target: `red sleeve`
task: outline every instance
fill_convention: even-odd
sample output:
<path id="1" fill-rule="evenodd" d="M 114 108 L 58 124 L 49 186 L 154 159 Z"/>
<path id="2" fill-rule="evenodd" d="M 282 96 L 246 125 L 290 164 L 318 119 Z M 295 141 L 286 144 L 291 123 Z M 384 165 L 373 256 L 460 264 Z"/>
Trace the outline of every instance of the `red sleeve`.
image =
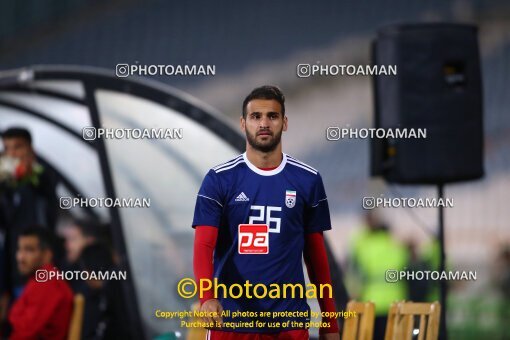
<path id="1" fill-rule="evenodd" d="M 54 315 L 56 310 L 62 303 L 61 295 L 57 292 L 55 282 L 50 281 L 35 283 L 39 285 L 36 289 L 33 282 L 26 285 L 25 291 L 15 303 L 11 309 L 9 320 L 13 330 L 9 339 L 13 340 L 22 339 L 32 339 L 43 333 L 43 329 L 47 326 L 50 320 Z M 67 327 L 66 324 L 61 326 Z"/>
<path id="2" fill-rule="evenodd" d="M 323 236 L 322 232 L 316 232 L 312 233 L 306 234 L 305 239 L 304 258 L 310 280 L 314 285 L 327 284 L 331 284 L 331 278 L 327 255 Z M 336 312 L 335 302 L 334 298 L 324 297 L 317 297 L 322 312 Z M 320 328 L 319 332 L 320 334 L 331 333 L 339 333 L 338 321 L 334 318 L 323 318 L 322 321 L 330 324 L 330 327 L 326 328 Z"/>
<path id="3" fill-rule="evenodd" d="M 193 255 L 193 268 L 196 282 L 198 283 L 202 279 L 207 279 L 212 280 L 214 271 L 213 260 L 213 255 L 217 240 L 218 234 L 218 228 L 210 226 L 196 226 L 195 229 L 194 250 Z M 200 303 L 202 304 L 208 300 L 213 299 L 214 297 L 212 289 L 204 292 L 203 298 L 200 298 Z"/>

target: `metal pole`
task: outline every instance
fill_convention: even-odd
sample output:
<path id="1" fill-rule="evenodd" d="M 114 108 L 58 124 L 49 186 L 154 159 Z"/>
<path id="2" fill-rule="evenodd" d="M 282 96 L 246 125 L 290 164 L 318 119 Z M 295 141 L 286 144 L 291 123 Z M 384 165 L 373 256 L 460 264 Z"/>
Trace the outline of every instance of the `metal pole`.
<path id="1" fill-rule="evenodd" d="M 447 340 L 446 314 L 447 314 L 447 280 L 440 280 L 440 296 L 441 312 L 440 319 L 439 340 Z M 439 205 L 439 232 L 438 237 L 440 245 L 440 272 L 444 272 L 446 264 L 445 244 L 444 229 L 444 207 L 441 205 Z M 438 186 L 438 197 L 442 200 L 444 196 L 444 186 L 441 182 Z"/>
<path id="2" fill-rule="evenodd" d="M 111 223 L 112 240 L 116 251 L 119 256 L 119 270 L 126 270 L 128 274 L 126 281 L 121 281 L 122 296 L 125 300 L 128 307 L 125 311 L 126 322 L 124 326 L 128 329 L 131 336 L 129 339 L 145 339 L 138 301 L 134 283 L 134 279 L 128 257 L 126 241 L 124 239 L 124 235 L 119 210 L 116 208 L 110 208 L 109 211 L 111 218 Z M 110 168 L 105 142 L 101 139 L 95 139 L 96 149 L 98 154 L 106 192 L 108 197 L 117 197 L 114 186 L 112 172 Z M 84 82 L 87 103 L 90 113 L 91 121 L 94 127 L 101 127 L 101 121 L 96 102 L 93 88 L 86 82 Z"/>

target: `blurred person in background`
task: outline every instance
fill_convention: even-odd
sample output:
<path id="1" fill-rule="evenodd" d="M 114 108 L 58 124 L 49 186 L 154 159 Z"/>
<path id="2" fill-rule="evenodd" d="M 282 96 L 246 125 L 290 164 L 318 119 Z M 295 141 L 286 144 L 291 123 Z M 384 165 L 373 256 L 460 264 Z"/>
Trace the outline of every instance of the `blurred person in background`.
<path id="1" fill-rule="evenodd" d="M 510 339 L 510 332 L 508 332 L 508 322 L 510 319 L 510 244 L 505 246 L 501 247 L 496 263 L 497 270 L 495 280 L 500 295 L 499 312 L 500 324 L 499 326 L 502 330 L 502 337 L 499 339 L 505 340 Z"/>
<path id="2" fill-rule="evenodd" d="M 57 270 L 53 263 L 53 236 L 49 231 L 39 227 L 32 227 L 19 232 L 18 245 L 16 256 L 19 273 L 29 279 L 21 294 L 10 309 L 8 318 L 11 329 L 9 339 L 14 340 L 21 339 L 25 340 L 34 339 L 66 339 L 70 322 L 73 304 L 73 292 L 65 280 L 57 279 L 56 274 Z"/>
<path id="3" fill-rule="evenodd" d="M 361 301 L 374 301 L 376 318 L 374 328 L 374 340 L 383 339 L 387 320 L 387 313 L 392 302 L 403 300 L 407 298 L 407 291 L 406 282 L 394 281 L 392 276 L 387 282 L 387 271 L 403 270 L 407 264 L 409 259 L 408 252 L 405 246 L 395 239 L 386 225 L 376 216 L 375 211 L 371 210 L 365 214 L 365 224 L 362 230 L 354 239 L 350 255 L 351 287 L 351 295 Z"/>
<path id="4" fill-rule="evenodd" d="M 411 279 L 407 280 L 408 286 L 408 296 L 407 300 L 418 302 L 422 302 L 426 301 L 429 293 L 430 288 L 428 280 L 421 280 Z M 417 244 L 413 241 L 409 241 L 406 245 L 408 250 L 409 256 L 409 262 L 406 267 L 409 271 L 413 272 L 430 270 L 428 263 L 421 257 L 419 253 Z"/>
<path id="5" fill-rule="evenodd" d="M 123 324 L 122 318 L 123 314 L 127 307 L 122 298 L 120 285 L 119 281 L 113 280 L 108 281 L 102 280 L 90 279 L 85 281 L 85 287 L 80 293 L 84 294 L 85 304 L 84 318 L 82 332 L 82 339 L 87 340 L 114 339 L 130 339 L 130 335 L 126 333 L 126 328 Z M 85 247 L 81 252 L 78 262 L 80 270 L 97 273 L 117 270 L 114 264 L 112 253 L 109 247 L 102 243 L 92 243 Z"/>
<path id="6" fill-rule="evenodd" d="M 89 245 L 102 241 L 101 232 L 101 225 L 97 222 L 91 219 L 77 219 L 65 226 L 61 231 L 61 233 L 64 239 L 66 256 L 66 262 L 67 266 L 72 268 L 77 266 L 77 262 L 80 257 L 82 250 Z"/>
<path id="7" fill-rule="evenodd" d="M 6 243 L 5 234 L 0 230 L 0 326 L 6 319 L 8 306 L 9 302 L 8 283 L 6 279 L 7 271 L 6 261 L 7 259 L 5 250 L 5 241 Z M 2 225 L 3 225 L 1 221 L 0 222 L 0 229 Z"/>
<path id="8" fill-rule="evenodd" d="M 421 253 L 421 257 L 430 271 L 440 271 L 440 265 L 441 251 L 440 244 L 437 237 L 433 237 L 433 239 L 426 243 Z M 439 301 L 440 297 L 440 280 L 422 280 L 427 283 L 427 294 L 424 301 L 430 302 Z"/>
<path id="9" fill-rule="evenodd" d="M 32 137 L 28 130 L 18 127 L 13 127 L 6 130 L 1 134 L 3 145 L 3 152 L 0 157 L 0 230 L 4 240 L 0 254 L 4 274 L 0 277 L 2 292 L 2 298 L 5 302 L 10 297 L 17 298 L 24 284 L 24 280 L 18 274 L 16 267 L 16 249 L 19 232 L 24 228 L 35 225 L 54 230 L 58 208 L 55 191 L 56 181 L 55 174 L 38 163 L 32 144 Z"/>
<path id="10" fill-rule="evenodd" d="M 81 270 L 79 260 L 82 252 L 87 246 L 92 245 L 98 242 L 102 242 L 100 235 L 101 231 L 101 227 L 98 222 L 91 219 L 76 219 L 65 226 L 60 231 L 64 239 L 65 256 L 65 260 L 62 268 L 71 271 Z M 75 293 L 82 293 L 86 297 L 89 290 L 88 284 L 84 281 L 75 279 L 68 281 Z"/>

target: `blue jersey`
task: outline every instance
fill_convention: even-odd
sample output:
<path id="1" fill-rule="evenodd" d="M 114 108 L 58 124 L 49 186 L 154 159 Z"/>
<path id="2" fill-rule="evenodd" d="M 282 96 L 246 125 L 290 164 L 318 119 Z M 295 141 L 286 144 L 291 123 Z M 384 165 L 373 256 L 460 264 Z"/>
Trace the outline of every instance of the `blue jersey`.
<path id="1" fill-rule="evenodd" d="M 214 276 L 218 281 L 228 287 L 233 284 L 243 285 L 247 280 L 254 285 L 260 283 L 268 287 L 275 283 L 281 286 L 286 283 L 303 285 L 306 291 L 302 262 L 305 234 L 331 229 L 331 224 L 327 199 L 322 180 L 317 170 L 285 154 L 280 165 L 276 169 L 265 171 L 258 168 L 248 161 L 245 153 L 235 158 L 215 167 L 208 172 L 198 193 L 193 222 L 193 226 L 213 226 L 218 228 L 218 238 L 214 254 Z M 272 320 L 281 322 L 290 320 L 304 322 L 309 321 L 309 308 L 305 297 L 285 298 L 223 298 L 221 289 L 219 299 L 224 310 L 255 312 L 279 312 L 296 311 L 308 313 L 308 317 L 286 317 Z M 239 328 L 228 331 L 247 332 L 277 332 L 283 329 L 257 328 Z M 267 230 L 252 230 L 243 224 L 258 224 L 267 226 Z M 252 320 L 257 318 L 238 319 L 224 317 L 223 322 L 237 322 L 241 320 Z M 257 241 L 257 235 L 268 235 L 267 239 L 263 238 Z"/>

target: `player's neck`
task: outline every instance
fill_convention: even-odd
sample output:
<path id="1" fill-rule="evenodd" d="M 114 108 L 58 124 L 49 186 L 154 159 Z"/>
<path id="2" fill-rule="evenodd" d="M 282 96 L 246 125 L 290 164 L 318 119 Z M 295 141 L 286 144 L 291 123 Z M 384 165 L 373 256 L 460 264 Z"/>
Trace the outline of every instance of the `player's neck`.
<path id="1" fill-rule="evenodd" d="M 247 145 L 246 156 L 249 161 L 254 165 L 259 168 L 263 169 L 264 168 L 274 168 L 278 167 L 281 163 L 283 159 L 282 149 L 280 144 L 276 149 L 270 152 L 262 152 L 254 149 Z"/>

